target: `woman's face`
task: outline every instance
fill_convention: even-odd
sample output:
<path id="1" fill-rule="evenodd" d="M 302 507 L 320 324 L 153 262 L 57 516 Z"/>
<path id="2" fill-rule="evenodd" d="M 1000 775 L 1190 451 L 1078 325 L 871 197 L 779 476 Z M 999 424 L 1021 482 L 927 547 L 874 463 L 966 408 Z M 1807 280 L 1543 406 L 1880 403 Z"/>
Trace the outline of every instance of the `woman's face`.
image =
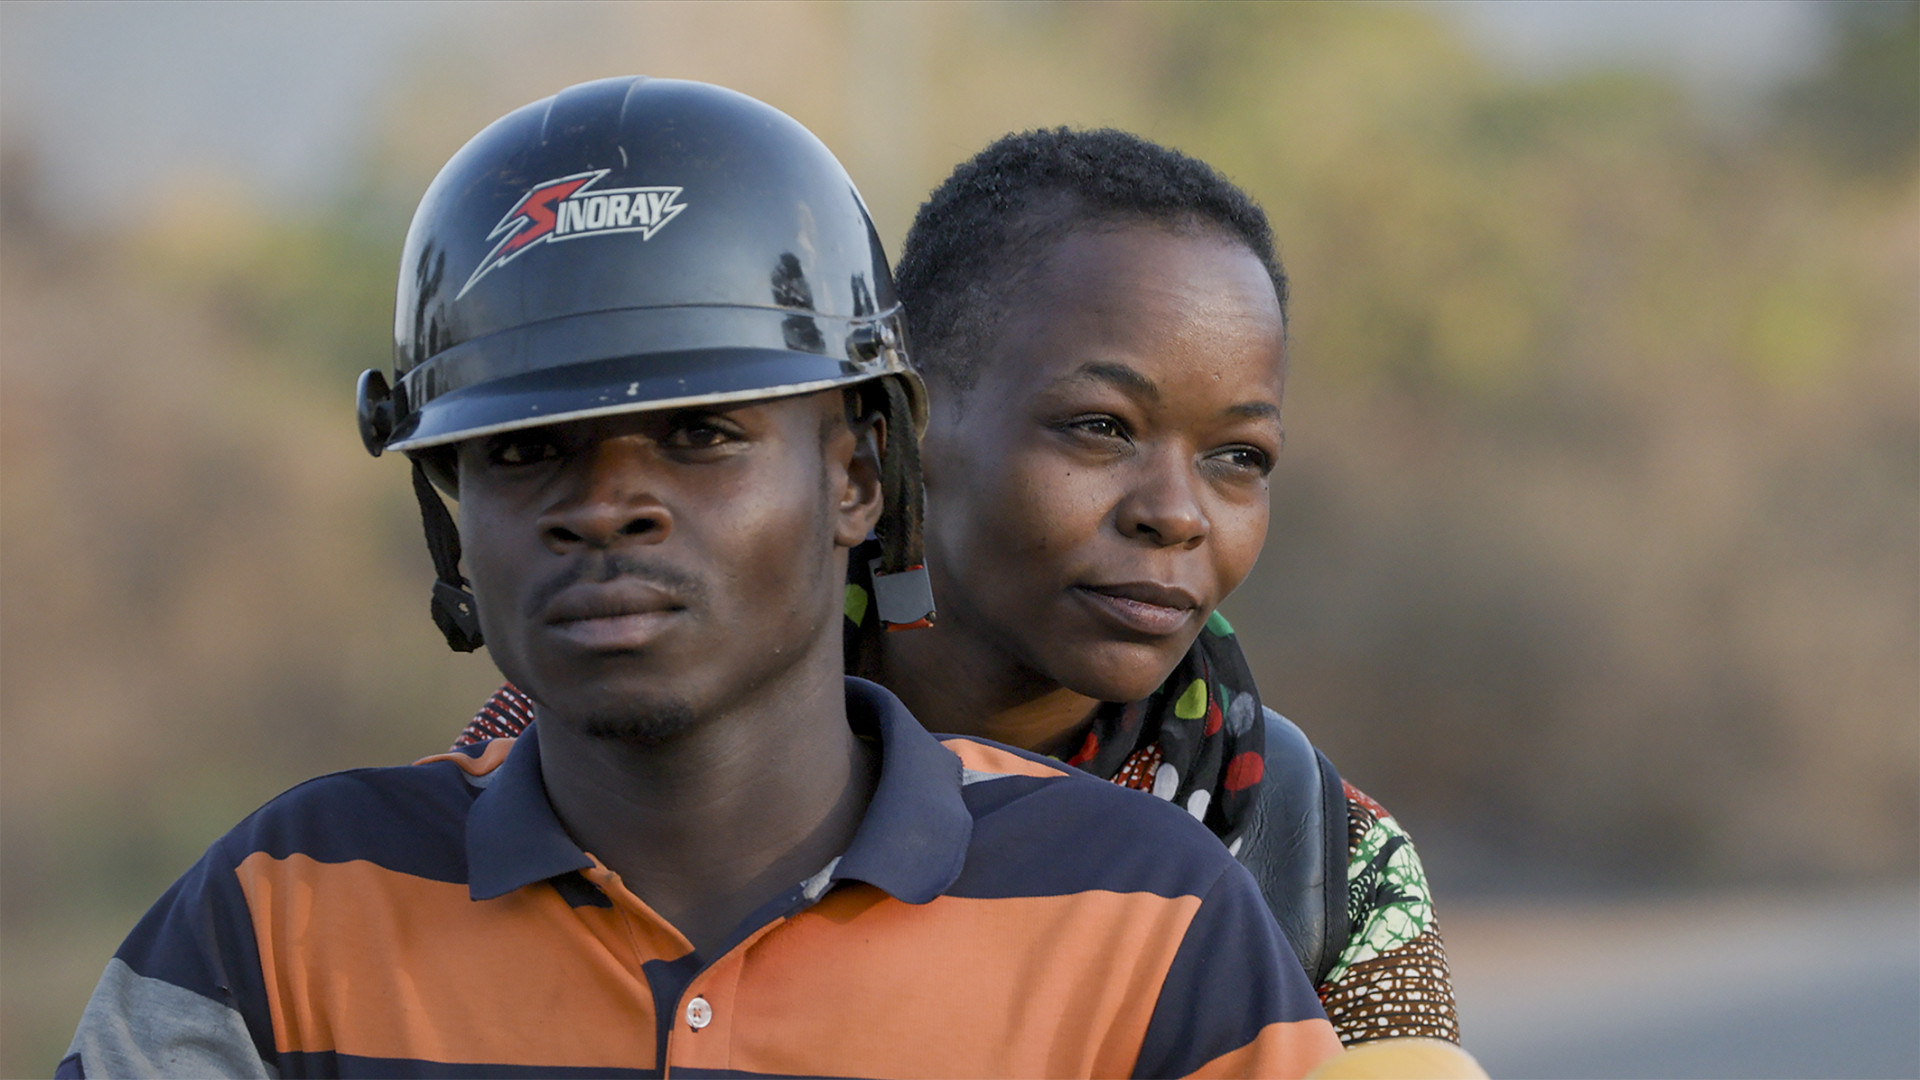
<path id="1" fill-rule="evenodd" d="M 928 549 L 943 631 L 971 637 L 1028 671 L 1100 701 L 1132 701 L 1151 693 L 1185 654 L 1210 613 L 1249 573 L 1263 544 L 1268 520 L 1268 474 L 1281 448 L 1285 334 L 1279 304 L 1261 263 L 1244 246 L 1221 235 L 1138 225 L 1075 233 L 1058 242 L 1020 289 L 975 368 L 977 382 L 965 391 L 935 385 L 934 418 L 923 449 L 929 509 Z"/>

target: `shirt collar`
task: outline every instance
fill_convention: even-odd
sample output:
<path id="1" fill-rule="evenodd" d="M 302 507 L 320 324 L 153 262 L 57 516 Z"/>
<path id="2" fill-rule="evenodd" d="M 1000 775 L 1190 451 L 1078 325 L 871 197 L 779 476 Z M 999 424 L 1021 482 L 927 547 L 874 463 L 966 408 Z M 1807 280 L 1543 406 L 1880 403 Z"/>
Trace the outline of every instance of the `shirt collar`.
<path id="1" fill-rule="evenodd" d="M 961 762 L 919 724 L 896 697 L 882 687 L 858 678 L 846 677 L 846 705 L 850 723 L 857 731 L 877 731 L 881 741 L 881 769 L 873 797 L 852 841 L 832 872 L 832 880 L 859 880 L 878 887 L 905 903 L 927 903 L 942 893 L 959 877 L 971 839 L 972 817 L 961 795 Z M 529 726 L 470 809 L 466 839 L 470 898 L 488 900 L 549 878 L 591 867 L 593 862 L 565 831 L 548 801 L 540 768 L 538 724 Z"/>
<path id="2" fill-rule="evenodd" d="M 962 769 L 959 759 L 926 731 L 899 700 L 886 689 L 857 677 L 846 677 L 847 712 L 855 730 L 878 730 L 882 744 L 882 765 L 873 797 L 850 845 L 832 874 L 833 880 L 855 879 L 876 886 L 905 903 L 925 904 L 944 892 L 959 877 L 971 842 L 972 816 L 961 794 Z"/>
<path id="3" fill-rule="evenodd" d="M 529 725 L 515 741 L 506 761 L 498 767 L 491 782 L 475 799 L 469 811 L 466 839 L 470 898 L 477 901 L 496 898 L 530 884 L 563 874 L 592 867 L 593 863 L 565 831 L 547 797 L 541 772 L 537 724 Z"/>

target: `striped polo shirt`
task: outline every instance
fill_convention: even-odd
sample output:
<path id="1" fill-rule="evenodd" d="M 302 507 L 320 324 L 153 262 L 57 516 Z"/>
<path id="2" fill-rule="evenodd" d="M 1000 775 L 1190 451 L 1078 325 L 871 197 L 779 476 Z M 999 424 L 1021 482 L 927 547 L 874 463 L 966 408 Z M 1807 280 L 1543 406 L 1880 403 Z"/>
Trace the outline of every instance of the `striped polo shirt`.
<path id="1" fill-rule="evenodd" d="M 328 1076 L 1298 1076 L 1341 1049 L 1302 970 L 1281 938 L 1253 881 L 1206 829 L 1180 809 L 1026 753 L 981 740 L 929 736 L 885 689 L 849 678 L 846 704 L 855 729 L 878 737 L 883 762 L 872 800 L 847 851 L 749 916 L 712 956 L 702 955 L 569 836 L 552 810 L 541 778 L 538 729 L 409 766 L 334 773 L 291 789 L 225 835 L 151 908 L 109 964 L 57 1075 Z"/>

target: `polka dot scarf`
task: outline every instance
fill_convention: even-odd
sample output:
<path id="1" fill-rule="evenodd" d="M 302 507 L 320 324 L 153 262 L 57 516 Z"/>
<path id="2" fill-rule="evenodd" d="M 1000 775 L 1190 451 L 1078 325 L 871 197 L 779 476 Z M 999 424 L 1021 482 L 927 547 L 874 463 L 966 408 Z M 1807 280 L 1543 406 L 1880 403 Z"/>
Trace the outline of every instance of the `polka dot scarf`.
<path id="1" fill-rule="evenodd" d="M 1216 611 L 1175 670 L 1152 695 L 1142 701 L 1101 705 L 1085 738 L 1067 762 L 1104 779 L 1148 792 L 1182 806 L 1236 851 L 1264 768 L 1264 727 L 1259 695 L 1231 625 Z"/>

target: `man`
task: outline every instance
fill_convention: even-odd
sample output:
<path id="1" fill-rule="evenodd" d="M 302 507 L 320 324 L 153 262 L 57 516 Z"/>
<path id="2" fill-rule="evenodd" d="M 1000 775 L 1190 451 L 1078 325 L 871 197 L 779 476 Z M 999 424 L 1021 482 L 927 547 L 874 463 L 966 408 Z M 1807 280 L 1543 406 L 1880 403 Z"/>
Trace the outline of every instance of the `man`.
<path id="1" fill-rule="evenodd" d="M 109 965 L 59 1073 L 205 1075 L 1299 1075 L 1340 1050 L 1248 874 L 1185 812 L 982 739 L 935 740 L 883 689 L 843 677 L 838 633 L 848 552 L 877 528 L 879 617 L 906 626 L 932 616 L 920 560 L 914 430 L 925 409 L 901 347 L 893 285 L 860 199 L 825 147 L 780 112 L 715 86 L 617 78 L 575 87 L 502 118 L 455 155 L 422 199 L 403 257 L 393 390 L 377 372 L 361 378 L 361 425 L 370 449 L 408 453 L 438 574 L 433 614 L 456 649 L 486 644 L 499 668 L 538 704 L 526 734 L 406 767 L 341 773 L 294 788 L 226 835 L 147 915 Z M 459 498 L 457 532 L 434 486 Z"/>

